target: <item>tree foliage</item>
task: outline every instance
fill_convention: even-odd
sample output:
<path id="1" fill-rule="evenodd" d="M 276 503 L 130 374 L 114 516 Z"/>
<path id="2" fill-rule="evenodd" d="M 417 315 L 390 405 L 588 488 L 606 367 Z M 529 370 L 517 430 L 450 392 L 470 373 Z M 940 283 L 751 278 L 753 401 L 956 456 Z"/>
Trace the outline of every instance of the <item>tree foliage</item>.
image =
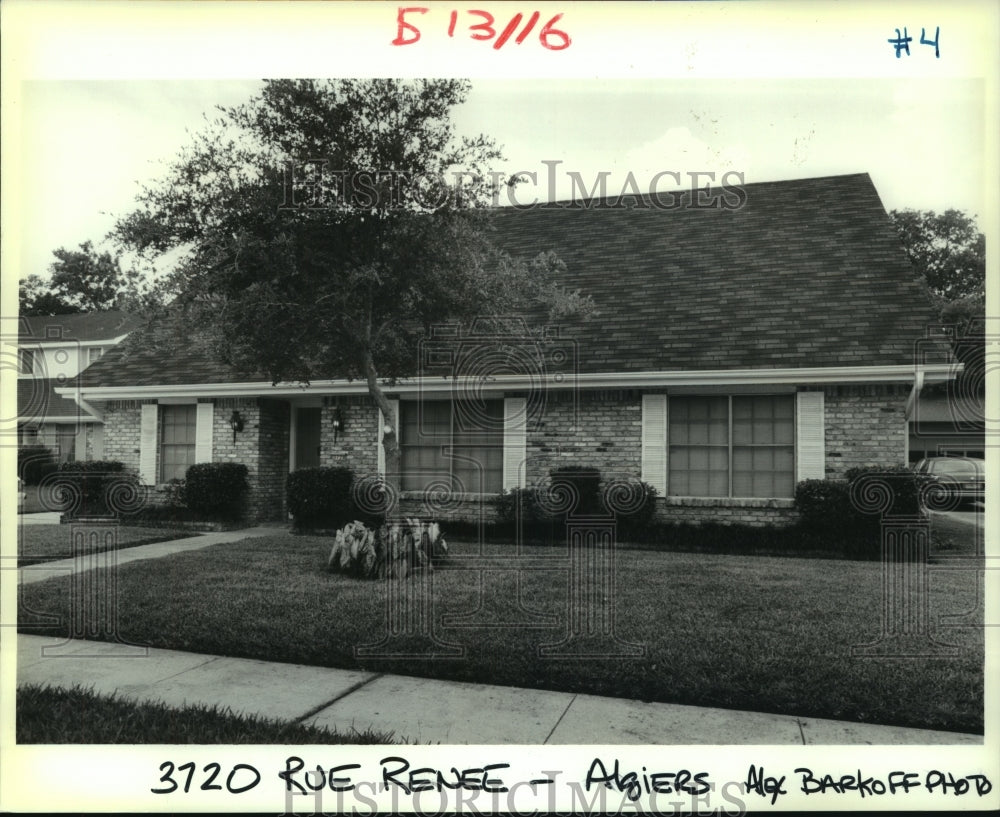
<path id="1" fill-rule="evenodd" d="M 23 316 L 53 316 L 77 313 L 82 311 L 79 306 L 70 303 L 62 296 L 52 291 L 50 282 L 44 279 L 40 275 L 33 273 L 19 281 L 19 313 Z"/>
<path id="2" fill-rule="evenodd" d="M 120 256 L 106 251 L 98 252 L 91 241 L 84 241 L 76 251 L 60 248 L 53 251 L 56 260 L 49 266 L 50 278 L 46 280 L 37 274 L 31 274 L 19 282 L 20 314 L 25 315 L 53 315 L 105 311 L 116 309 L 137 310 L 159 299 L 157 288 L 149 283 L 140 269 L 133 265 L 123 269 Z"/>
<path id="3" fill-rule="evenodd" d="M 119 221 L 114 235 L 126 247 L 152 256 L 183 250 L 170 284 L 177 297 L 174 313 L 185 336 L 198 326 L 207 350 L 244 373 L 262 374 L 274 381 L 362 377 L 385 416 L 392 415 L 379 381 L 413 373 L 417 343 L 431 324 L 511 311 L 527 299 L 551 304 L 555 309 L 586 309 L 586 298 L 561 290 L 550 278 L 559 260 L 548 255 L 528 260 L 513 258 L 495 247 L 486 211 L 494 191 L 486 166 L 501 154 L 487 136 L 456 138 L 450 112 L 467 98 L 469 83 L 458 80 L 279 80 L 266 82 L 261 93 L 242 105 L 226 108 L 177 157 L 160 183 L 142 190 L 138 209 Z M 394 434 L 385 434 L 390 465 L 399 454 Z"/>
<path id="4" fill-rule="evenodd" d="M 890 217 L 898 230 L 904 249 L 921 279 L 926 285 L 937 310 L 940 322 L 951 327 L 953 354 L 965 367 L 952 387 L 964 393 L 982 393 L 984 389 L 985 355 L 985 236 L 979 232 L 974 219 L 961 211 L 950 209 L 940 213 L 906 209 L 891 212 Z"/>
<path id="5" fill-rule="evenodd" d="M 890 212 L 890 216 L 899 233 L 903 246 L 915 269 L 935 296 L 943 301 L 953 302 L 960 299 L 985 295 L 985 237 L 978 230 L 974 219 L 961 211 L 949 209 L 942 213 L 906 209 Z"/>

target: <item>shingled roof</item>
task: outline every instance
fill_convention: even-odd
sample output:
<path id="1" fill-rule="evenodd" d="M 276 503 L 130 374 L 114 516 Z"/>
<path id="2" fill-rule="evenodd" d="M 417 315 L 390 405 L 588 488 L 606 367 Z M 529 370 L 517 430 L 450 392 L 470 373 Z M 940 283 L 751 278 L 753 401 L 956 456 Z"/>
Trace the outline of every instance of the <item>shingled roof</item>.
<path id="1" fill-rule="evenodd" d="M 28 423 L 41 423 L 59 418 L 73 418 L 88 417 L 89 415 L 81 409 L 73 399 L 61 396 L 54 391 L 54 387 L 66 385 L 64 381 L 53 378 L 19 378 L 17 382 L 17 401 L 18 421 Z"/>
<path id="2" fill-rule="evenodd" d="M 54 316 L 39 316 L 21 317 L 19 321 L 19 338 L 22 343 L 35 341 L 57 343 L 64 340 L 78 341 L 82 342 L 87 341 L 110 340 L 127 334 L 143 323 L 139 317 L 122 311 L 111 310 L 99 312 L 80 313 Z"/>
<path id="3" fill-rule="evenodd" d="M 678 207 L 619 207 L 598 199 L 571 207 L 559 202 L 527 209 L 499 208 L 495 215 L 499 240 L 510 252 L 530 257 L 547 250 L 554 250 L 567 264 L 565 284 L 592 296 L 598 310 L 594 317 L 562 321 L 562 336 L 576 340 L 579 370 L 584 373 L 897 365 L 913 364 L 914 345 L 934 318 L 930 301 L 916 278 L 868 174 L 850 175 L 744 185 L 746 203 L 738 209 Z M 84 386 L 169 385 L 240 382 L 228 368 L 194 352 L 180 351 L 165 359 L 154 351 L 122 357 L 115 349 L 80 375 Z"/>

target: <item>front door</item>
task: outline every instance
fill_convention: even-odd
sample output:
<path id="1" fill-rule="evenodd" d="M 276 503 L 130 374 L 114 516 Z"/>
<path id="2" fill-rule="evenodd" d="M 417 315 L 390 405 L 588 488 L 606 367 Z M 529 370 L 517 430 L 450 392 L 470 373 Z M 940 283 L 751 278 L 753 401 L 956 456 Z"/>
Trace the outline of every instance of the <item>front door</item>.
<path id="1" fill-rule="evenodd" d="M 320 466 L 320 436 L 321 408 L 295 408 L 295 432 L 294 469 L 313 468 Z"/>

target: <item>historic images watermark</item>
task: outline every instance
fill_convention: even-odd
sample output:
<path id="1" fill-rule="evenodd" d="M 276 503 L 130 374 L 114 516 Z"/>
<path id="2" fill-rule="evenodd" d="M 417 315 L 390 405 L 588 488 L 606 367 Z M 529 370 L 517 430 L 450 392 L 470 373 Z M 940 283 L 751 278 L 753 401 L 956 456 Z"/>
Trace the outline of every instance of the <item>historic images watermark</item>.
<path id="1" fill-rule="evenodd" d="M 474 206 L 486 197 L 491 206 L 530 210 L 544 205 L 570 209 L 613 208 L 670 210 L 685 209 L 739 210 L 748 202 L 743 171 L 731 170 L 722 172 L 707 170 L 690 171 L 664 170 L 638 177 L 630 170 L 623 178 L 603 169 L 585 179 L 581 171 L 559 169 L 562 160 L 541 160 L 543 171 L 525 169 L 511 173 L 491 171 L 484 175 L 458 169 L 439 173 L 418 173 L 397 169 L 372 168 L 349 170 L 331 167 L 329 160 L 317 158 L 290 162 L 283 167 L 283 198 L 280 210 L 343 210 L 349 212 L 402 209 L 432 212 L 447 206 Z M 569 198 L 559 198 L 559 190 L 569 184 Z M 517 190 L 524 184 L 534 191 L 530 196 Z"/>

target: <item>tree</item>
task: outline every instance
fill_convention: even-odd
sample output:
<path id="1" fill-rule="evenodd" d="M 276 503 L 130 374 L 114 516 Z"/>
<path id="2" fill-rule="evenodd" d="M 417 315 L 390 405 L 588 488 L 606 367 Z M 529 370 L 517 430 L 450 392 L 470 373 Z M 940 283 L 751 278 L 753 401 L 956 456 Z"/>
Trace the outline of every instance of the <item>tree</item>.
<path id="1" fill-rule="evenodd" d="M 76 313 L 82 311 L 79 307 L 66 301 L 62 296 L 51 291 L 49 282 L 45 281 L 37 274 L 31 274 L 19 281 L 19 313 L 23 316 L 52 316 Z"/>
<path id="2" fill-rule="evenodd" d="M 393 413 L 381 383 L 413 372 L 417 343 L 433 323 L 507 313 L 528 299 L 560 309 L 588 310 L 588 299 L 552 284 L 551 273 L 561 262 L 550 254 L 528 261 L 511 257 L 493 244 L 487 210 L 496 188 L 485 165 L 501 156 L 496 144 L 485 136 L 456 139 L 450 111 L 466 99 L 470 85 L 461 80 L 280 80 L 266 82 L 261 93 L 243 105 L 219 109 L 219 116 L 180 153 L 160 183 L 142 189 L 138 209 L 120 220 L 113 235 L 126 247 L 152 257 L 183 250 L 172 279 L 174 325 L 187 337 L 195 325 L 205 349 L 244 373 L 263 373 L 273 381 L 362 377 L 391 430 Z M 399 448 L 395 433 L 388 429 L 383 441 L 388 473 L 398 473 Z M 164 342 L 154 331 L 143 336 L 147 342 Z"/>
<path id="3" fill-rule="evenodd" d="M 99 252 L 95 250 L 91 241 L 84 241 L 76 252 L 62 248 L 52 251 L 57 260 L 50 265 L 52 292 L 68 303 L 78 307 L 80 311 L 103 311 L 119 308 L 123 299 L 136 285 L 138 274 L 135 270 L 123 271 L 119 257 L 108 252 Z"/>
<path id="4" fill-rule="evenodd" d="M 123 309 L 133 311 L 148 308 L 162 298 L 160 288 L 149 283 L 148 275 L 135 265 L 123 270 L 120 255 L 95 251 L 92 241 L 84 241 L 76 252 L 60 248 L 52 252 L 56 259 L 49 267 L 51 278 L 47 281 L 37 274 L 32 274 L 19 281 L 20 314 L 25 315 L 55 315 Z"/>
<path id="5" fill-rule="evenodd" d="M 933 295 L 942 301 L 950 302 L 972 296 L 985 296 L 985 236 L 977 230 L 975 220 L 961 211 L 949 209 L 942 213 L 905 209 L 891 211 L 889 215 L 899 233 L 905 252 Z"/>
<path id="6" fill-rule="evenodd" d="M 982 394 L 984 389 L 985 355 L 985 236 L 978 231 L 975 220 L 961 211 L 950 209 L 943 212 L 906 210 L 889 212 L 890 217 L 897 229 L 904 248 L 920 278 L 927 287 L 941 322 L 952 327 L 952 350 L 958 361 L 964 364 L 964 369 L 952 386 L 960 391 Z"/>

